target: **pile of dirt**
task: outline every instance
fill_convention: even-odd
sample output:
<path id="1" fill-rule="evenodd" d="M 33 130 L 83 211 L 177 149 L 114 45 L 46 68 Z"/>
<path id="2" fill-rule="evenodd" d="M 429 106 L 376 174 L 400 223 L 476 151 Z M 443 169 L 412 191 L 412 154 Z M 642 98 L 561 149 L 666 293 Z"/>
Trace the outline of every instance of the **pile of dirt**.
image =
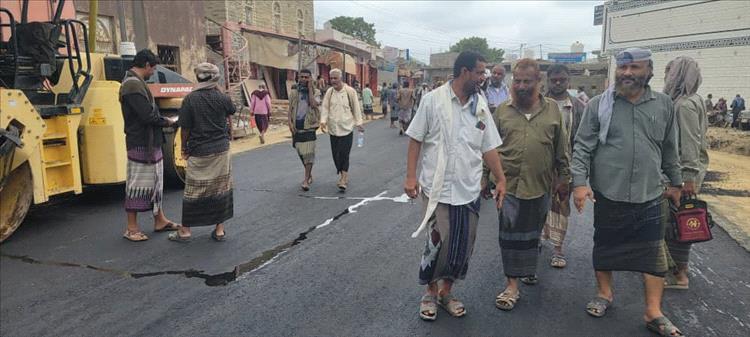
<path id="1" fill-rule="evenodd" d="M 748 156 L 750 156 L 750 132 L 727 128 L 708 127 L 707 135 L 707 139 L 710 149 L 730 153 Z"/>

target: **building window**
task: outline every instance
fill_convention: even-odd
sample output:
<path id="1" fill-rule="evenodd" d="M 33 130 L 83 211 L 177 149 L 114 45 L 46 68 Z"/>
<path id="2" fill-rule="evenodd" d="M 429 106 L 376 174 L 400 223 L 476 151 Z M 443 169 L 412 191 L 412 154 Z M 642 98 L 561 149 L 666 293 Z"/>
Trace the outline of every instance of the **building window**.
<path id="1" fill-rule="evenodd" d="M 157 45 L 158 55 L 161 65 L 177 73 L 181 73 L 180 68 L 180 58 L 179 47 L 162 45 Z"/>
<path id="2" fill-rule="evenodd" d="M 297 24 L 298 34 L 301 35 L 305 32 L 303 32 L 304 26 L 304 15 L 302 10 L 298 8 L 297 13 Z"/>
<path id="3" fill-rule="evenodd" d="M 247 25 L 252 25 L 253 21 L 253 3 L 251 0 L 247 0 L 245 1 L 244 12 L 244 23 Z"/>
<path id="4" fill-rule="evenodd" d="M 274 28 L 275 32 L 280 32 L 281 30 L 281 8 L 279 2 L 274 2 L 273 5 Z"/>

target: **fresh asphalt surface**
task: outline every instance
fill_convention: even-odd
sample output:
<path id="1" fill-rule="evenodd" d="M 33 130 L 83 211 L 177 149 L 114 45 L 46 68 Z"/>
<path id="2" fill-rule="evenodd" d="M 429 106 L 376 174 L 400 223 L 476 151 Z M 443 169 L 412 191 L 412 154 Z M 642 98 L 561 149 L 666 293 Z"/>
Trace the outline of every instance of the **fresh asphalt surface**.
<path id="1" fill-rule="evenodd" d="M 348 197 L 401 197 L 407 140 L 381 120 L 367 124 L 365 148 L 352 148 L 350 189 L 345 195 L 337 193 L 328 137 L 319 136 L 313 189 L 303 194 L 299 189 L 303 169 L 289 141 L 234 156 L 233 165 L 235 188 L 235 217 L 227 223 L 228 242 L 218 243 L 209 240 L 210 228 L 196 228 L 191 244 L 169 242 L 165 233 L 152 233 L 148 214 L 140 214 L 139 221 L 151 240 L 134 244 L 121 238 L 125 221 L 122 186 L 88 188 L 83 195 L 55 200 L 51 205 L 33 208 L 22 226 L 0 249 L 0 336 L 103 336 L 126 335 L 149 336 L 288 336 L 313 335 L 362 336 L 382 335 L 395 336 L 649 336 L 642 319 L 643 293 L 640 274 L 617 272 L 614 306 L 603 319 L 589 317 L 583 309 L 596 290 L 591 265 L 592 229 L 590 216 L 574 218 L 566 244 L 569 266 L 559 271 L 548 267 L 550 248 L 544 246 L 539 268 L 540 285 L 522 287 L 522 297 L 512 313 L 495 309 L 494 298 L 504 285 L 497 238 L 497 215 L 490 202 L 483 203 L 476 246 L 467 279 L 456 286 L 455 294 L 467 305 L 467 316 L 456 320 L 441 309 L 436 322 L 422 322 L 416 312 L 423 288 L 417 284 L 418 266 L 424 240 L 409 238 L 420 217 L 420 204 L 382 198 L 364 203 L 361 199 L 309 198 L 303 196 Z M 714 228 L 715 240 L 694 246 L 690 291 L 667 291 L 663 310 L 689 336 L 750 336 L 750 279 L 750 255 L 718 228 Z M 166 190 L 164 207 L 171 220 L 180 221 L 181 190 Z M 336 216 L 330 224 L 300 235 Z M 353 213 L 345 214 L 344 209 L 359 204 Z"/>

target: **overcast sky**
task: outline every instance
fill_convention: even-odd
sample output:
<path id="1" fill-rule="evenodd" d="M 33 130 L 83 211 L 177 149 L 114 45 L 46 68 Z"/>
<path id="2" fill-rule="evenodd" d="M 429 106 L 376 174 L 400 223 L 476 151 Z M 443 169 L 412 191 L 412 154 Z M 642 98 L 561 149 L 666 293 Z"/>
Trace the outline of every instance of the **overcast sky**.
<path id="1" fill-rule="evenodd" d="M 410 50 L 411 56 L 427 63 L 431 52 L 446 51 L 450 45 L 465 37 L 476 36 L 487 38 L 491 47 L 500 48 L 517 52 L 522 42 L 535 50 L 535 57 L 539 57 L 539 44 L 545 56 L 549 52 L 569 52 L 571 43 L 578 41 L 583 43 L 587 52 L 601 49 L 601 26 L 593 26 L 593 8 L 604 1 L 336 1 L 314 0 L 316 28 L 322 28 L 324 22 L 340 15 L 362 17 L 368 22 L 375 24 L 376 38 L 381 44 Z"/>

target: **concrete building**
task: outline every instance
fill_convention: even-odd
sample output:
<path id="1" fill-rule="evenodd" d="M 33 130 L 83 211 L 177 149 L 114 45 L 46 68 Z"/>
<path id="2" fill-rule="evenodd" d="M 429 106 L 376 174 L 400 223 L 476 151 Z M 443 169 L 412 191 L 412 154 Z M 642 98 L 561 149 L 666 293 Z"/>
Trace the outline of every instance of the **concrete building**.
<path id="1" fill-rule="evenodd" d="M 314 8 L 312 0 L 289 1 L 226 0 L 204 1 L 206 22 L 206 41 L 213 50 L 209 55 L 209 61 L 221 64 L 231 82 L 243 81 L 248 93 L 255 90 L 260 83 L 266 84 L 273 99 L 286 100 L 293 84 L 299 67 L 315 70 L 316 49 L 308 48 L 314 44 Z M 299 48 L 300 37 L 303 42 L 303 49 Z M 231 61 L 225 61 L 228 57 Z"/>
<path id="2" fill-rule="evenodd" d="M 655 77 L 650 82 L 654 89 L 662 90 L 663 86 L 664 68 L 668 62 L 678 56 L 690 56 L 698 62 L 702 71 L 703 82 L 699 91 L 700 95 L 704 97 L 711 92 L 714 98 L 724 97 L 730 100 L 738 93 L 746 97 L 750 95 L 750 1 L 607 1 L 604 5 L 604 15 L 602 43 L 602 51 L 610 56 L 626 48 L 635 46 L 648 48 L 653 51 Z M 610 80 L 614 77 L 614 58 L 610 57 Z"/>
<path id="3" fill-rule="evenodd" d="M 369 44 L 356 38 L 341 32 L 332 28 L 330 22 L 325 22 L 324 28 L 315 32 L 315 40 L 320 43 L 336 47 L 345 52 L 329 51 L 329 53 L 333 52 L 334 59 L 329 57 L 327 63 L 323 58 L 318 62 L 320 74 L 326 79 L 328 75 L 328 71 L 332 68 L 339 68 L 344 72 L 346 81 L 351 85 L 358 83 L 363 88 L 365 84 L 369 84 L 371 89 L 375 95 L 378 95 L 377 91 L 379 86 L 378 81 L 378 59 L 383 59 L 383 54 L 377 46 Z"/>
<path id="4" fill-rule="evenodd" d="M 126 32 L 127 41 L 135 42 L 136 49 L 148 48 L 157 53 L 164 65 L 189 79 L 194 80 L 193 70 L 196 65 L 206 60 L 204 10 L 202 2 L 194 1 L 176 1 L 164 2 L 135 0 L 133 1 L 123 1 Z M 96 52 L 119 53 L 118 48 L 121 41 L 120 19 L 118 13 L 118 1 L 99 1 L 97 23 Z M 77 19 L 88 23 L 89 0 L 74 0 L 74 5 Z M 165 20 L 164 17 L 179 18 L 179 25 L 175 24 L 175 20 Z"/>
<path id="5" fill-rule="evenodd" d="M 424 81 L 430 83 L 434 83 L 438 81 L 446 81 L 449 75 L 453 75 L 453 66 L 457 57 L 460 54 L 456 52 L 444 52 L 442 53 L 435 53 L 430 55 L 430 63 L 427 67 L 423 67 Z"/>
<path id="6" fill-rule="evenodd" d="M 315 33 L 314 24 L 314 8 L 312 0 L 281 1 L 241 0 L 213 0 L 203 1 L 206 15 L 209 19 L 218 23 L 223 23 L 227 21 L 241 23 L 249 27 L 259 28 L 295 37 L 301 34 L 307 38 L 312 39 Z M 209 26 L 209 34 L 217 34 L 219 28 L 215 26 Z"/>

